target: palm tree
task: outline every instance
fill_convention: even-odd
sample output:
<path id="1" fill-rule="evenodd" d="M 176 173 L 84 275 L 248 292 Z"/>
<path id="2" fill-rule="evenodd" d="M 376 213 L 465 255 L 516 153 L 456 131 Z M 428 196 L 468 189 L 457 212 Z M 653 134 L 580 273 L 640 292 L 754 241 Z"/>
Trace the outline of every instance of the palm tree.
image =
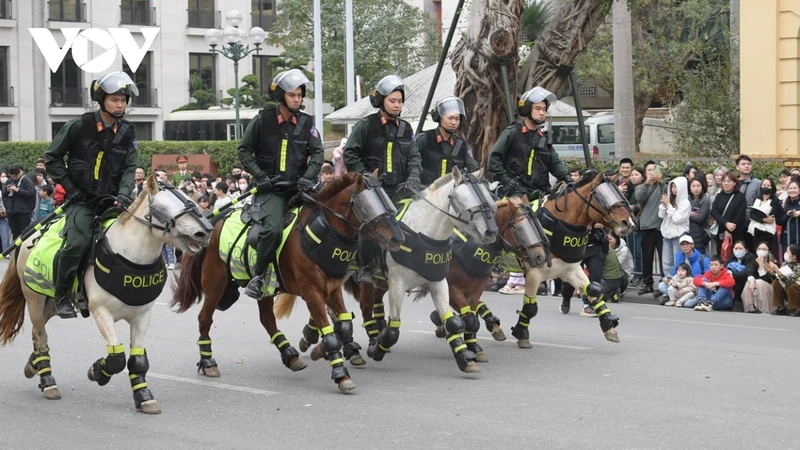
<path id="1" fill-rule="evenodd" d="M 536 40 L 549 22 L 553 16 L 553 11 L 551 5 L 543 0 L 529 0 L 524 7 L 522 19 L 522 31 L 521 42 L 526 43 L 532 43 Z"/>

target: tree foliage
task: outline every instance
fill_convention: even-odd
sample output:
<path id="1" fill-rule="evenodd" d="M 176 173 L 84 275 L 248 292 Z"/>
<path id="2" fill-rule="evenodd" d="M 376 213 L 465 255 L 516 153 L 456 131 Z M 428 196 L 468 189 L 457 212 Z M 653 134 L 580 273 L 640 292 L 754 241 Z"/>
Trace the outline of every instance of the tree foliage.
<path id="1" fill-rule="evenodd" d="M 551 4 L 542 0 L 528 0 L 525 5 L 522 20 L 522 33 L 521 40 L 523 46 L 534 42 L 540 35 L 553 17 L 553 10 Z"/>
<path id="2" fill-rule="evenodd" d="M 249 107 L 262 108 L 268 104 L 274 103 L 269 96 L 268 92 L 261 93 L 259 80 L 257 76 L 253 74 L 245 75 L 242 79 L 239 88 L 239 102 L 241 107 Z M 227 94 L 231 97 L 222 99 L 221 103 L 228 106 L 234 105 L 235 87 L 227 89 Z"/>
<path id="3" fill-rule="evenodd" d="M 210 92 L 204 89 L 204 81 L 198 74 L 194 73 L 190 75 L 188 85 L 190 92 L 190 94 L 194 101 L 172 110 L 172 112 L 188 110 L 196 110 L 207 109 L 217 103 L 217 100 L 213 92 Z"/>
<path id="4" fill-rule="evenodd" d="M 427 14 L 401 0 L 353 0 L 354 54 L 355 73 L 362 78 L 362 91 L 368 92 L 384 76 L 391 74 L 406 76 L 419 70 L 434 59 L 438 50 L 438 34 L 434 22 Z M 321 1 L 322 59 L 324 85 L 323 100 L 335 107 L 345 106 L 345 31 L 344 0 Z M 293 64 L 308 65 L 313 56 L 313 2 L 309 0 L 282 0 L 278 5 L 278 13 L 272 29 L 267 38 L 269 44 L 284 48 L 283 63 L 289 61 Z"/>

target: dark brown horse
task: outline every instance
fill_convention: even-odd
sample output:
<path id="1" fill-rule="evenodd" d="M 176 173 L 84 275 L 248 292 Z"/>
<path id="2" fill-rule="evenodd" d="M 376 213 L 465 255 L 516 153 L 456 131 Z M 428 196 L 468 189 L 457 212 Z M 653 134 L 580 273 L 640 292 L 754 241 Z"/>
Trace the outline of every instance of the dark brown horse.
<path id="1" fill-rule="evenodd" d="M 487 362 L 488 358 L 483 350 L 478 344 L 476 334 L 480 326 L 478 316 L 484 319 L 487 328 L 497 340 L 506 340 L 500 325 L 500 321 L 481 300 L 485 285 L 491 275 L 491 268 L 500 262 L 503 251 L 513 253 L 519 261 L 523 261 L 530 267 L 543 267 L 548 261 L 547 239 L 536 218 L 531 213 L 528 197 L 512 198 L 496 202 L 495 220 L 499 230 L 498 239 L 491 245 L 479 245 L 468 240 L 460 233 L 456 233 L 462 242 L 454 250 L 454 257 L 450 264 L 447 278 L 449 293 L 449 301 L 452 308 L 460 313 L 465 324 L 464 339 L 469 349 L 475 353 L 477 362 Z M 434 311 L 431 315 L 431 319 L 437 326 L 436 333 L 437 337 L 445 338 L 446 333 L 438 313 Z"/>
<path id="2" fill-rule="evenodd" d="M 356 387 L 343 364 L 341 352 L 343 343 L 352 342 L 352 316 L 340 316 L 335 332 L 327 317 L 325 300 L 335 291 L 340 291 L 342 279 L 329 277 L 320 266 L 307 255 L 301 244 L 301 230 L 306 228 L 309 217 L 316 209 L 320 209 L 328 224 L 344 239 L 353 242 L 358 235 L 372 239 L 388 250 L 398 250 L 404 236 L 390 211 L 372 218 L 366 224 L 359 221 L 354 203 L 356 197 L 367 189 L 380 189 L 367 181 L 365 175 L 348 173 L 335 180 L 311 198 L 306 199 L 297 222 L 298 226 L 293 227 L 279 256 L 279 272 L 282 278 L 281 291 L 301 296 L 306 302 L 312 318 L 322 336 L 324 356 L 332 367 L 332 377 L 343 393 Z M 198 365 L 206 376 L 217 377 L 220 373 L 212 356 L 210 332 L 214 312 L 231 281 L 226 262 L 220 257 L 219 246 L 223 220 L 215 226 L 207 253 L 182 258 L 183 272 L 173 291 L 174 298 L 171 305 L 179 305 L 178 312 L 184 312 L 206 295 L 199 317 L 199 342 L 201 359 Z M 277 327 L 273 307 L 273 297 L 263 297 L 258 303 L 261 322 L 281 354 L 282 362 L 293 371 L 302 370 L 307 365 L 299 359 L 299 354 Z M 343 301 L 336 309 L 345 311 Z"/>

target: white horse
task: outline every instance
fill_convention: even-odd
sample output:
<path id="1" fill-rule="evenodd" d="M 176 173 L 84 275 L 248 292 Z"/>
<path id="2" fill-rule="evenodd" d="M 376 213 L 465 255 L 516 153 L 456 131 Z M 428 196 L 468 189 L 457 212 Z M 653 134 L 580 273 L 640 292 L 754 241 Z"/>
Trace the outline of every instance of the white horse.
<path id="1" fill-rule="evenodd" d="M 481 372 L 475 362 L 475 354 L 468 350 L 463 337 L 465 326 L 460 316 L 453 311 L 449 304 L 448 285 L 445 278 L 452 254 L 448 243 L 455 227 L 483 244 L 495 242 L 498 231 L 494 218 L 496 207 L 487 188 L 479 181 L 483 170 L 462 176 L 458 168 L 454 168 L 452 173 L 440 178 L 416 196 L 401 219 L 406 237 L 405 243 L 398 252 L 388 253 L 386 257 L 389 304 L 388 326 L 381 329 L 373 317 L 373 307 L 379 305 L 386 290 L 374 288 L 375 296 L 370 296 L 372 286 L 362 286 L 358 288 L 351 282 L 348 287 L 359 300 L 370 340 L 368 356 L 377 361 L 382 360 L 389 348 L 398 341 L 401 322 L 401 312 L 406 292 L 416 288 L 422 288 L 417 299 L 430 292 L 436 310 L 445 325 L 448 341 L 461 371 L 468 372 Z M 411 269 L 397 260 L 415 254 L 421 255 Z M 415 240 L 423 245 L 415 247 Z"/>
<path id="2" fill-rule="evenodd" d="M 105 232 L 105 239 L 112 253 L 136 265 L 151 266 L 161 263 L 161 271 L 154 275 L 162 283 L 167 280 L 160 254 L 164 244 L 176 247 L 188 254 L 195 254 L 208 244 L 211 227 L 195 203 L 171 185 L 157 183 L 151 175 L 145 182 L 145 188 L 129 208 Z M 83 279 L 88 306 L 107 345 L 108 356 L 99 359 L 89 368 L 88 378 L 102 386 L 108 383 L 112 375 L 122 372 L 126 365 L 124 348 L 115 331 L 115 321 L 124 320 L 130 324 L 130 356 L 127 363 L 136 409 L 148 414 L 160 414 L 160 408 L 147 386 L 145 375 L 149 367 L 144 341 L 149 327 L 154 298 L 141 306 L 130 306 L 100 287 L 92 269 L 99 263 L 94 259 L 85 272 Z M 51 370 L 47 333 L 44 324 L 56 314 L 55 299 L 40 294 L 29 288 L 24 279 L 26 262 L 32 251 L 31 247 L 39 236 L 38 231 L 22 244 L 10 264 L 0 287 L 0 345 L 4 345 L 14 339 L 23 325 L 26 302 L 31 320 L 34 350 L 25 366 L 26 377 L 40 376 L 40 388 L 47 399 L 55 400 L 61 397 Z"/>

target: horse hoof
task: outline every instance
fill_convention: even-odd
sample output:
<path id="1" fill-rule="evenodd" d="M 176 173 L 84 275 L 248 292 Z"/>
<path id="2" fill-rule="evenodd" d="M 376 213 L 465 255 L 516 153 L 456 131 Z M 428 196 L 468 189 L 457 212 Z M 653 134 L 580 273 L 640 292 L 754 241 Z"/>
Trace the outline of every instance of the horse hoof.
<path id="1" fill-rule="evenodd" d="M 292 361 L 290 363 L 289 367 L 293 372 L 297 372 L 302 370 L 306 368 L 307 364 L 304 362 L 298 357 L 293 357 Z"/>
<path id="2" fill-rule="evenodd" d="M 220 372 L 217 366 L 211 366 L 213 367 L 202 368 L 202 372 L 205 376 L 209 377 L 216 378 L 220 377 Z"/>
<path id="3" fill-rule="evenodd" d="M 506 337 L 501 327 L 497 324 L 496 323 L 493 327 L 493 328 L 491 333 L 493 338 L 497 341 L 505 341 Z"/>
<path id="4" fill-rule="evenodd" d="M 90 366 L 90 367 L 87 372 L 87 376 L 89 380 L 90 381 L 95 382 L 96 380 L 94 376 L 93 366 Z"/>
<path id="5" fill-rule="evenodd" d="M 484 363 L 489 362 L 488 356 L 484 353 L 486 352 L 477 352 L 475 361 L 477 362 Z"/>
<path id="6" fill-rule="evenodd" d="M 322 358 L 323 358 L 323 352 L 321 346 L 321 344 L 317 344 L 313 349 L 310 354 L 312 361 L 316 361 Z"/>
<path id="7" fill-rule="evenodd" d="M 55 386 L 50 386 L 43 389 L 43 393 L 45 398 L 49 400 L 57 400 L 61 399 L 60 391 L 59 391 L 58 387 L 54 385 Z"/>
<path id="8" fill-rule="evenodd" d="M 338 387 L 340 391 L 344 393 L 354 389 L 358 386 L 349 378 L 338 383 Z"/>
<path id="9" fill-rule="evenodd" d="M 530 349 L 533 347 L 530 341 L 528 340 L 518 340 L 518 347 L 522 349 Z"/>
<path id="10" fill-rule="evenodd" d="M 29 363 L 29 362 L 25 364 L 24 373 L 25 377 L 29 379 L 34 377 L 37 373 L 36 369 Z"/>
<path id="11" fill-rule="evenodd" d="M 305 353 L 310 347 L 310 345 L 307 340 L 304 337 L 300 339 L 299 344 L 299 349 L 301 353 Z"/>
<path id="12" fill-rule="evenodd" d="M 463 371 L 466 373 L 480 373 L 481 371 L 480 367 L 473 361 L 469 361 L 466 365 L 465 369 Z"/>
<path id="13" fill-rule="evenodd" d="M 160 414 L 161 410 L 156 400 L 147 400 L 149 401 L 142 402 L 138 409 L 138 410 L 144 414 Z"/>
<path id="14" fill-rule="evenodd" d="M 362 366 L 366 365 L 366 360 L 359 354 L 353 356 L 350 360 L 351 365 L 356 366 Z"/>
<path id="15" fill-rule="evenodd" d="M 605 338 L 609 341 L 616 343 L 620 342 L 618 335 L 618 334 L 615 328 L 610 329 L 604 333 Z"/>
<path id="16" fill-rule="evenodd" d="M 445 338 L 446 336 L 446 332 L 443 325 L 440 325 L 439 327 L 438 325 L 435 331 L 435 334 L 437 338 Z"/>

